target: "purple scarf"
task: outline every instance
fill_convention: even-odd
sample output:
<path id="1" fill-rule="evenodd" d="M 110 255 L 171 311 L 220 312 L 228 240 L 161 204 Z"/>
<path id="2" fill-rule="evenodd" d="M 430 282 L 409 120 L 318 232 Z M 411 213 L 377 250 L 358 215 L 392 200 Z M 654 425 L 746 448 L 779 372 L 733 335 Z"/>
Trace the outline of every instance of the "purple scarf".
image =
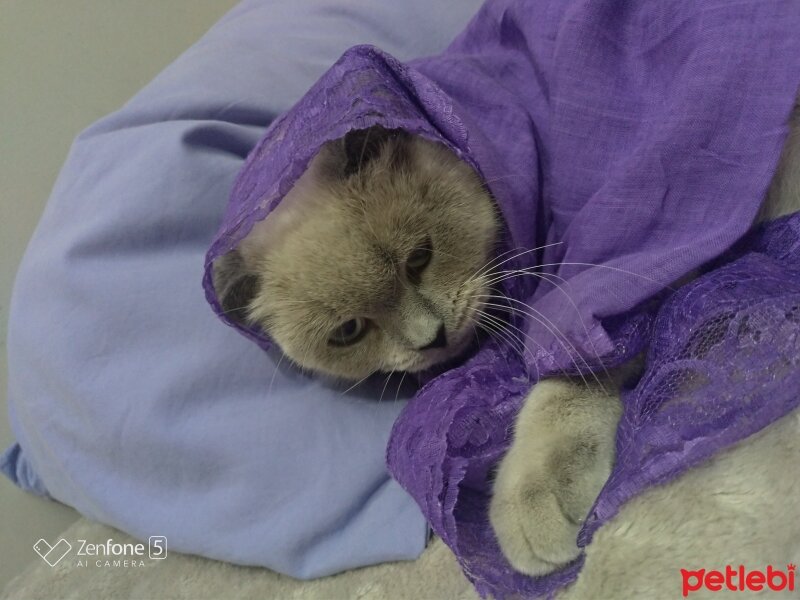
<path id="1" fill-rule="evenodd" d="M 232 248 L 282 200 L 322 143 L 374 124 L 403 129 L 446 144 L 480 173 L 498 203 L 506 225 L 505 251 L 551 245 L 510 260 L 504 268 L 538 268 L 547 280 L 525 275 L 505 281 L 504 293 L 547 315 L 547 325 L 531 319 L 517 321 L 531 341 L 523 354 L 499 342 L 490 341 L 463 365 L 430 381 L 407 406 L 395 425 L 386 455 L 390 471 L 416 499 L 434 530 L 452 549 L 480 593 L 498 596 L 550 594 L 578 576 L 581 560 L 550 576 L 534 579 L 515 573 L 502 557 L 488 523 L 489 472 L 506 451 L 515 414 L 537 376 L 569 369 L 616 364 L 647 347 L 648 369 L 637 387 L 624 395 L 625 412 L 618 431 L 618 463 L 580 533 L 581 545 L 633 495 L 664 481 L 775 420 L 798 404 L 800 341 L 800 217 L 786 218 L 746 236 L 776 166 L 800 75 L 800 4 L 795 0 L 657 0 L 629 3 L 612 0 L 490 0 L 444 54 L 404 65 L 374 47 L 351 48 L 288 113 L 276 120 L 250 155 L 234 187 L 225 219 L 208 253 L 204 288 L 214 311 L 222 313 L 209 276 L 212 261 Z M 667 284 L 721 256 L 705 276 L 671 296 Z M 270 342 L 262 332 L 229 323 L 266 348 Z"/>

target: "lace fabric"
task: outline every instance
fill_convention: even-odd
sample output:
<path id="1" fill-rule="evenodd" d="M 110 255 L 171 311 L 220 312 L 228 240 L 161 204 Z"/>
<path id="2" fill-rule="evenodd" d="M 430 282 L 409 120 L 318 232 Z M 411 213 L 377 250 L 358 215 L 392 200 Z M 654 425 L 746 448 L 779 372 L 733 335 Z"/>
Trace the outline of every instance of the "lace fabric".
<path id="1" fill-rule="evenodd" d="M 629 357 L 643 338 L 650 341 L 646 372 L 636 386 L 624 394 L 624 414 L 617 433 L 617 458 L 613 472 L 578 535 L 581 548 L 590 542 L 594 532 L 617 513 L 624 503 L 650 486 L 667 482 L 694 465 L 768 425 L 800 405 L 800 277 L 800 216 L 799 212 L 752 233 L 714 269 L 669 297 L 657 312 L 641 312 L 617 330 L 618 359 Z M 432 381 L 417 394 L 395 424 L 386 459 L 394 474 L 425 509 L 433 528 L 457 554 L 465 572 L 481 594 L 494 597 L 547 595 L 574 580 L 580 571 L 581 559 L 552 575 L 533 579 L 517 573 L 504 561 L 487 521 L 490 488 L 488 474 L 507 449 L 514 417 L 532 384 L 516 352 L 492 343 L 463 366 Z M 408 457 L 413 457 L 414 469 L 405 467 Z"/>

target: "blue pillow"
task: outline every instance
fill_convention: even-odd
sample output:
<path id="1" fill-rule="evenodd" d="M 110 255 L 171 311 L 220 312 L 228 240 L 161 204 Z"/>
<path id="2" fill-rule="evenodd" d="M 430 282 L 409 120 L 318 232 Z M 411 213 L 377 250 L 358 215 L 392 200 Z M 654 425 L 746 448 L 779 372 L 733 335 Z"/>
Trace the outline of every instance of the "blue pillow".
<path id="1" fill-rule="evenodd" d="M 220 221 L 234 177 L 247 154 L 276 115 L 288 108 L 349 45 L 372 42 L 402 59 L 440 51 L 478 8 L 478 0 L 456 2 L 417 0 L 396 3 L 277 0 L 242 2 L 123 108 L 84 131 L 75 142 L 21 266 L 13 294 L 8 332 L 9 398 L 12 426 L 18 442 L 4 453 L 0 467 L 17 485 L 73 506 L 85 515 L 140 537 L 167 535 L 170 549 L 246 564 L 261 565 L 298 577 L 314 577 L 381 561 L 415 558 L 424 547 L 427 527 L 417 506 L 386 473 L 383 457 L 388 435 L 402 403 L 364 401 L 381 390 L 359 388 L 347 394 L 328 383 L 300 374 L 220 322 L 208 307 L 201 286 L 204 254 Z"/>

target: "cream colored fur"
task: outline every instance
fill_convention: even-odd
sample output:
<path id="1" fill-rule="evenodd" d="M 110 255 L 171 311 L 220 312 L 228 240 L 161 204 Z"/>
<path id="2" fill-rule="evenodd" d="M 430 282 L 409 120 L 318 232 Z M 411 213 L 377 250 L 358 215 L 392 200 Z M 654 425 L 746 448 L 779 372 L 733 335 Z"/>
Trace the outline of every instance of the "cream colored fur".
<path id="1" fill-rule="evenodd" d="M 599 530 L 587 551 L 586 563 L 576 583 L 557 597 L 561 600 L 669 600 L 682 598 L 680 569 L 744 564 L 754 568 L 770 563 L 783 569 L 788 561 L 800 562 L 800 536 L 796 535 L 800 516 L 800 502 L 786 500 L 800 498 L 800 478 L 796 477 L 800 444 L 800 415 L 796 412 L 691 471 L 671 485 L 654 488 L 626 504 L 618 516 Z M 31 564 L 0 593 L 2 600 L 83 600 L 91 597 L 124 600 L 278 599 L 285 600 L 477 600 L 477 596 L 449 549 L 437 538 L 415 562 L 381 564 L 311 581 L 298 581 L 262 568 L 244 567 L 170 551 L 165 561 L 146 560 L 146 567 L 126 568 L 78 567 L 67 558 L 52 568 L 31 552 Z M 110 538 L 119 544 L 135 541 L 117 530 L 82 519 L 59 536 L 74 544 L 81 538 L 100 545 Z M 741 592 L 695 592 L 687 598 L 703 600 L 746 600 L 754 595 Z M 763 592 L 763 599 L 799 597 L 788 593 Z"/>
<path id="2" fill-rule="evenodd" d="M 667 485 L 655 487 L 628 502 L 614 519 L 600 529 L 587 549 L 585 565 L 576 583 L 558 597 L 564 600 L 646 599 L 653 600 L 681 598 L 681 569 L 724 569 L 726 565 L 744 565 L 749 569 L 764 569 L 768 564 L 785 571 L 788 563 L 800 563 L 800 414 L 796 411 Z M 796 598 L 800 597 L 799 578 L 795 591 L 780 593 L 768 590 L 761 592 L 696 591 L 688 595 L 690 599 Z"/>

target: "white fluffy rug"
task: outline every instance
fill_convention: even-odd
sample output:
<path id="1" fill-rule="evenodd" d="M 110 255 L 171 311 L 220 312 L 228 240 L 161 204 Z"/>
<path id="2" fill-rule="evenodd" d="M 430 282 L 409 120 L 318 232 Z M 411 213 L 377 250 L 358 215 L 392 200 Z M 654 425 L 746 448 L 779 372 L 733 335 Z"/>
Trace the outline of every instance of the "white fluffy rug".
<path id="1" fill-rule="evenodd" d="M 681 598 L 682 569 L 724 569 L 726 565 L 745 565 L 751 570 L 773 565 L 780 570 L 800 562 L 800 481 L 800 410 L 795 412 L 699 466 L 668 485 L 654 487 L 627 503 L 613 520 L 598 531 L 586 552 L 586 562 L 577 582 L 558 597 L 585 600 L 669 599 Z M 101 545 L 110 539 L 119 544 L 135 544 L 133 539 L 117 530 L 81 519 L 60 536 L 74 547 L 53 568 L 38 558 L 6 587 L 0 600 L 70 599 L 151 600 L 171 599 L 348 600 L 473 600 L 477 597 L 448 548 L 437 538 L 417 561 L 383 564 L 312 581 L 299 581 L 259 568 L 248 568 L 172 552 L 163 560 L 152 560 L 145 556 L 133 566 L 106 564 L 104 558 L 77 556 L 79 540 Z M 762 594 L 750 591 L 701 590 L 691 594 L 691 600 L 745 599 Z M 763 588 L 764 598 L 800 598 L 800 588 L 778 592 Z M 38 545 L 43 554 L 59 539 Z M 63 541 L 52 553 L 67 545 Z"/>
<path id="2" fill-rule="evenodd" d="M 114 529 L 81 518 L 60 536 L 74 546 L 72 551 L 53 567 L 38 558 L 5 587 L 0 597 L 4 600 L 104 599 L 123 600 L 234 599 L 283 600 L 315 599 L 326 600 L 424 600 L 475 600 L 477 596 L 459 568 L 451 552 L 440 540 L 436 539 L 417 561 L 391 563 L 359 569 L 312 581 L 300 581 L 260 568 L 236 566 L 195 556 L 169 552 L 165 560 L 151 560 L 144 556 L 144 566 L 96 566 L 98 557 L 76 557 L 78 539 L 103 545 L 110 537 L 116 543 L 137 543 L 134 539 Z M 85 567 L 78 564 L 79 558 L 89 563 Z"/>

